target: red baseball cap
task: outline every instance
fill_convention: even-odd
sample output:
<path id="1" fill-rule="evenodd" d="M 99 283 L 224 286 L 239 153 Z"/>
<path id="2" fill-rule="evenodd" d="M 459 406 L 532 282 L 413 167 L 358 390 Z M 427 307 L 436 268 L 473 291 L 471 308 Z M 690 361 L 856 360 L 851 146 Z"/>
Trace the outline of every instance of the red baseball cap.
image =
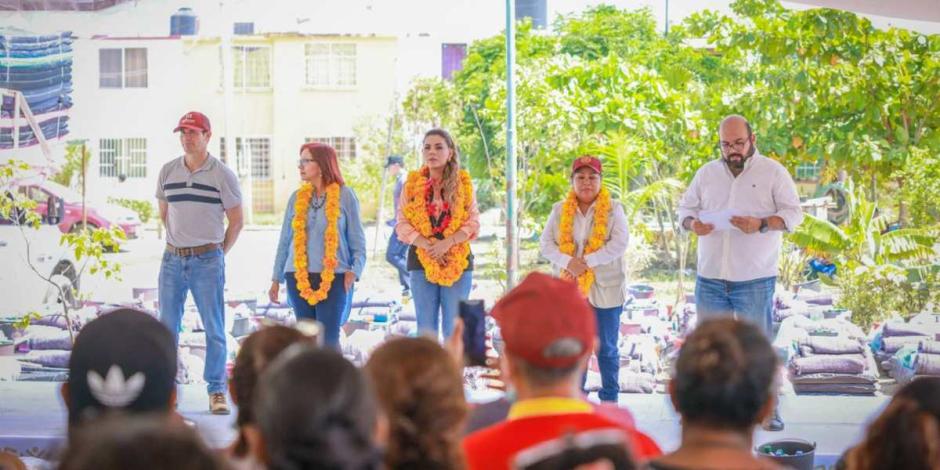
<path id="1" fill-rule="evenodd" d="M 518 357 L 535 366 L 549 368 L 564 368 L 572 366 L 591 352 L 596 334 L 596 322 L 594 312 L 574 282 L 557 278 L 543 273 L 532 272 L 520 284 L 499 300 L 490 312 L 500 328 L 506 351 L 511 355 Z"/>
<path id="2" fill-rule="evenodd" d="M 180 119 L 178 125 L 173 132 L 177 132 L 184 128 L 207 132 L 211 131 L 211 127 L 209 119 L 203 113 L 192 111 L 183 115 Z"/>
<path id="3" fill-rule="evenodd" d="M 602 174 L 602 164 L 600 159 L 594 156 L 586 155 L 577 157 L 573 162 L 571 172 L 573 174 L 581 168 L 588 167 L 594 170 L 597 174 Z"/>

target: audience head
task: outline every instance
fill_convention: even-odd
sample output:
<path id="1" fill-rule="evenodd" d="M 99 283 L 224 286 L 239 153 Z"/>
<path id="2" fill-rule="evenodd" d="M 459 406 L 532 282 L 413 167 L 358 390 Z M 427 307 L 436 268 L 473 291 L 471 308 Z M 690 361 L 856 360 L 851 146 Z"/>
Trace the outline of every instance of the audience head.
<path id="1" fill-rule="evenodd" d="M 940 377 L 924 377 L 916 379 L 898 391 L 880 416 L 869 427 L 866 436 L 861 444 L 850 452 L 848 458 L 848 468 L 854 470 L 870 470 L 892 468 L 911 470 L 940 470 Z"/>
<path id="2" fill-rule="evenodd" d="M 356 469 L 372 469 L 381 467 L 381 457 L 372 442 L 376 424 L 376 410 L 371 391 L 362 372 L 335 351 L 296 344 L 284 351 L 262 375 L 254 402 L 254 411 L 257 424 L 246 426 L 246 437 L 256 458 L 271 470 L 315 468 Z"/>
<path id="3" fill-rule="evenodd" d="M 749 323 L 728 318 L 703 321 L 687 338 L 678 356 L 675 373 L 670 385 L 672 400 L 685 425 L 695 425 L 710 428 L 748 432 L 772 412 L 776 393 L 775 385 L 778 363 L 778 358 L 765 336 L 758 328 Z"/>
<path id="4" fill-rule="evenodd" d="M 431 338 L 394 338 L 374 350 L 365 369 L 373 385 L 379 404 L 389 421 L 389 436 L 386 448 L 385 461 L 388 468 L 460 469 L 464 466 L 460 444 L 463 425 L 467 412 L 461 371 L 452 355 Z"/>
<path id="5" fill-rule="evenodd" d="M 97 422 L 94 427 L 88 427 L 78 432 L 62 459 L 59 470 L 118 470 L 144 467 L 155 470 L 217 470 L 226 468 L 219 456 L 207 447 L 195 431 L 181 421 L 168 420 L 162 415 L 128 415 L 114 414 Z"/>
<path id="6" fill-rule="evenodd" d="M 492 309 L 491 314 L 499 326 L 505 346 L 506 359 L 509 369 L 510 380 L 521 395 L 529 390 L 548 389 L 580 383 L 580 375 L 593 348 L 596 332 L 596 322 L 594 313 L 575 283 L 536 272 L 530 274 L 516 287 L 499 300 Z"/>
<path id="7" fill-rule="evenodd" d="M 153 412 L 170 413 L 175 401 L 175 381 L 177 370 L 177 349 L 171 332 L 155 318 L 145 312 L 128 308 L 122 308 L 105 313 L 85 326 L 75 340 L 69 363 L 69 380 L 62 386 L 62 395 L 67 406 L 70 428 L 111 411 L 119 411 L 132 414 Z"/>
<path id="8" fill-rule="evenodd" d="M 4 451 L 0 451 L 0 470 L 27 470 L 27 468 L 23 461 L 16 455 L 12 453 Z"/>
<path id="9" fill-rule="evenodd" d="M 243 426 L 255 423 L 255 415 L 253 405 L 254 398 L 261 374 L 279 354 L 293 344 L 313 341 L 296 329 L 279 325 L 275 325 L 263 328 L 251 334 L 242 344 L 234 363 L 229 384 L 230 395 L 238 407 L 236 423 L 240 430 Z M 244 437 L 240 432 L 234 447 L 234 453 L 238 456 L 244 456 L 248 450 Z"/>

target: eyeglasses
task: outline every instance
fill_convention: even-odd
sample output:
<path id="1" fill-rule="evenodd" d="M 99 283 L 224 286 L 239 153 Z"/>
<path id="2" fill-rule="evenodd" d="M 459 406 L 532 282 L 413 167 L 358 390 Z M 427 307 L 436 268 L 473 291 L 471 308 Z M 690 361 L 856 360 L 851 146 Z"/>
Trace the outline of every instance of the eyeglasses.
<path id="1" fill-rule="evenodd" d="M 308 159 L 302 158 L 297 161 L 298 166 L 302 167 L 309 163 L 313 163 L 315 161 L 312 159 Z"/>
<path id="2" fill-rule="evenodd" d="M 740 151 L 744 149 L 749 141 L 750 140 L 738 140 L 733 143 L 725 142 L 724 141 L 720 142 L 720 146 L 722 150 L 727 151 L 735 150 Z"/>

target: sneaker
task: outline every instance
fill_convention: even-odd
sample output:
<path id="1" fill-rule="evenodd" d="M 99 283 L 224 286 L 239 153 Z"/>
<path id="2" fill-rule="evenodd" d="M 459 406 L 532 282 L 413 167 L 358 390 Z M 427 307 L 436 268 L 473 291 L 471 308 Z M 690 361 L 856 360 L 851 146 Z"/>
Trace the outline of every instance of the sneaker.
<path id="1" fill-rule="evenodd" d="M 227 403 L 227 400 L 224 393 L 218 392 L 209 394 L 210 404 L 210 413 L 217 415 L 226 415 L 230 414 L 230 410 Z"/>
<path id="2" fill-rule="evenodd" d="M 766 431 L 775 432 L 783 430 L 785 426 L 779 412 L 779 409 L 775 408 L 772 416 L 764 423 L 762 427 Z"/>

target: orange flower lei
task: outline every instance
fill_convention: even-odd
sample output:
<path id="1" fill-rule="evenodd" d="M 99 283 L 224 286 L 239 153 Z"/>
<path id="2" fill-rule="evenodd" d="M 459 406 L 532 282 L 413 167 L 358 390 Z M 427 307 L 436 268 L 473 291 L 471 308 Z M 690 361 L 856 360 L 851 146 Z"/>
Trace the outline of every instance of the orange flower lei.
<path id="1" fill-rule="evenodd" d="M 340 212 L 340 185 L 333 183 L 326 187 L 325 215 L 327 220 L 327 224 L 324 236 L 324 254 L 322 262 L 321 283 L 316 291 L 311 288 L 308 272 L 307 239 L 307 213 L 313 193 L 313 186 L 309 183 L 303 183 L 297 194 L 295 202 L 295 213 L 291 224 L 294 233 L 293 237 L 295 276 L 299 293 L 310 305 L 314 305 L 327 298 L 328 293 L 334 279 L 337 262 L 336 254 L 339 242 L 338 223 Z"/>
<path id="2" fill-rule="evenodd" d="M 583 256 L 597 251 L 605 245 L 607 237 L 607 226 L 611 208 L 611 201 L 609 192 L 603 187 L 599 193 L 595 203 L 592 229 L 589 238 L 585 241 Z M 573 236 L 574 217 L 578 206 L 578 201 L 574 191 L 570 191 L 561 208 L 559 227 L 559 248 L 562 253 L 575 257 L 577 248 Z M 587 296 L 595 280 L 593 269 L 588 269 L 576 278 L 580 291 Z M 575 279 L 571 273 L 563 269 L 561 277 L 565 279 Z"/>
<path id="3" fill-rule="evenodd" d="M 450 287 L 459 279 L 468 266 L 468 257 L 470 253 L 470 246 L 467 240 L 451 247 L 440 263 L 434 259 L 422 247 L 416 250 L 418 258 L 425 271 L 426 278 L 435 284 Z M 426 190 L 429 170 L 425 167 L 418 171 L 409 172 L 405 187 L 407 203 L 402 207 L 403 214 L 420 235 L 428 238 L 432 237 L 433 232 L 426 200 Z M 458 231 L 468 218 L 472 200 L 472 182 L 468 172 L 462 169 L 459 173 L 460 182 L 453 206 L 451 208 L 451 221 L 442 234 L 447 238 Z"/>

